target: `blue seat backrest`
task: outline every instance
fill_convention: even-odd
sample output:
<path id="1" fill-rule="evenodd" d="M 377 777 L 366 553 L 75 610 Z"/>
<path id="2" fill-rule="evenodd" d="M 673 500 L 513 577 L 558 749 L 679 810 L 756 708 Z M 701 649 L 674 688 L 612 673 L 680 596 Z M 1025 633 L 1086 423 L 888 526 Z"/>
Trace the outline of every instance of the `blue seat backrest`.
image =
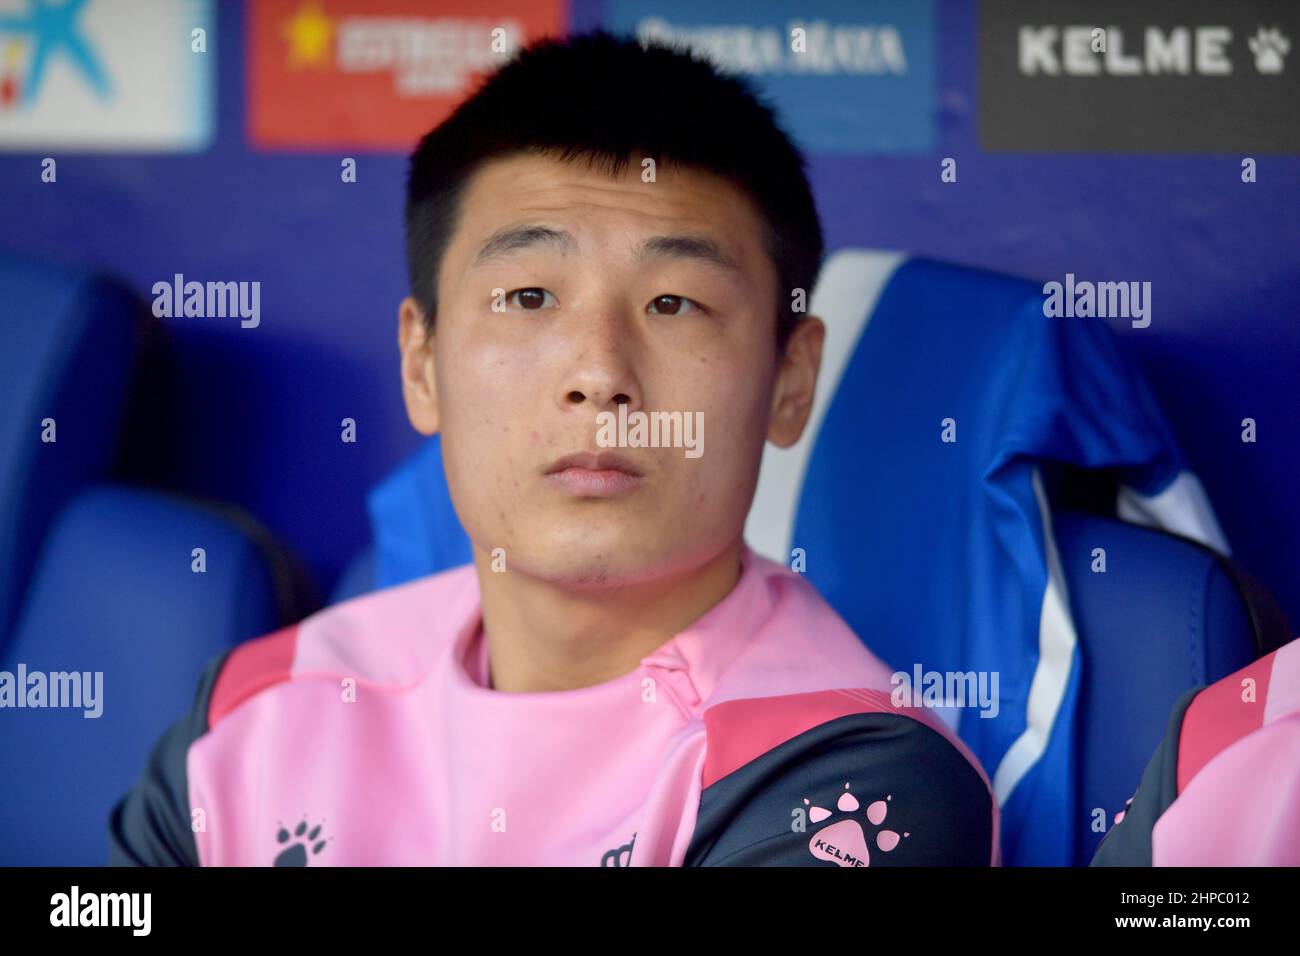
<path id="1" fill-rule="evenodd" d="M 1209 685 L 1287 642 L 1288 628 L 1278 609 L 1241 568 L 1207 548 L 1176 536 L 1091 514 L 1063 510 L 1054 515 L 1054 528 L 1081 648 L 1080 717 L 1076 746 L 1080 780 L 1075 865 L 1087 865 L 1115 815 L 1133 793 L 1147 763 L 1162 738 L 1171 707 L 1188 687 Z"/>
<path id="2" fill-rule="evenodd" d="M 0 725 L 0 865 L 102 865 L 107 859 L 106 825 L 112 804 L 135 782 L 152 747 L 167 726 L 190 708 L 203 664 L 236 643 L 278 629 L 298 614 L 284 565 L 268 552 L 264 535 L 242 519 L 177 498 L 127 487 L 92 486 L 73 499 L 58 516 L 45 542 L 12 640 L 0 655 L 0 669 L 16 676 L 20 672 L 102 674 L 101 714 L 86 718 L 86 708 L 7 708 Z M 195 572 L 195 548 L 202 548 L 205 571 Z"/>
<path id="3" fill-rule="evenodd" d="M 136 345 L 136 305 L 122 287 L 90 274 L 0 252 L 0 476 L 0 648 L 10 632 L 41 541 L 52 518 L 79 488 L 104 476 L 111 463 Z M 52 420 L 54 442 L 41 440 L 51 433 L 45 421 Z"/>
<path id="4" fill-rule="evenodd" d="M 441 437 L 435 434 L 370 492 L 368 506 L 374 538 L 374 580 L 377 587 L 386 587 L 469 562 L 472 557 L 471 544 L 454 510 L 441 459 Z M 365 557 L 357 557 L 349 569 L 354 572 Z"/>

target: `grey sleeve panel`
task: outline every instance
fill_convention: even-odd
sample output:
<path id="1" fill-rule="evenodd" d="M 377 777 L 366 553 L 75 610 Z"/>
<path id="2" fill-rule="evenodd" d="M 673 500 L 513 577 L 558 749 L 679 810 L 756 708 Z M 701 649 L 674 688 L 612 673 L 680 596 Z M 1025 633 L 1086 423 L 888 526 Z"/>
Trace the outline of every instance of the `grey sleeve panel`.
<path id="1" fill-rule="evenodd" d="M 792 738 L 708 786 L 702 794 L 696 825 L 683 866 L 903 866 L 930 865 L 989 866 L 992 853 L 994 807 L 992 796 L 978 772 L 945 736 L 913 718 L 889 713 L 861 713 L 835 718 Z M 813 807 L 829 813 L 824 819 Z"/>
<path id="2" fill-rule="evenodd" d="M 230 650 L 225 650 L 210 659 L 202 671 L 191 710 L 172 724 L 156 743 L 135 786 L 115 804 L 109 816 L 109 866 L 200 866 L 197 845 L 191 826 L 186 761 L 190 745 L 208 730 L 207 714 L 213 687 Z"/>
<path id="3" fill-rule="evenodd" d="M 1183 719 L 1194 697 L 1204 687 L 1194 687 L 1185 692 L 1173 706 L 1164 737 L 1146 766 L 1136 793 L 1129 801 L 1123 819 L 1111 827 L 1103 838 L 1089 866 L 1111 866 L 1148 867 L 1152 865 L 1152 830 L 1156 822 L 1177 797 L 1177 768 L 1180 738 Z"/>

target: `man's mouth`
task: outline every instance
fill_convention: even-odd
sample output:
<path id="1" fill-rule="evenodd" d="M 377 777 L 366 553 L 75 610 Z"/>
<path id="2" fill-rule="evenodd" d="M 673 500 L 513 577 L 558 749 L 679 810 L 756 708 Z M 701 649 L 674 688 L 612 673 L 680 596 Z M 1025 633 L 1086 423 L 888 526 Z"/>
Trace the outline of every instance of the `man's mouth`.
<path id="1" fill-rule="evenodd" d="M 579 452 L 562 457 L 551 464 L 545 472 L 546 480 L 563 491 L 576 497 L 612 497 L 629 492 L 640 486 L 645 480 L 644 473 L 628 457 L 612 452 Z"/>

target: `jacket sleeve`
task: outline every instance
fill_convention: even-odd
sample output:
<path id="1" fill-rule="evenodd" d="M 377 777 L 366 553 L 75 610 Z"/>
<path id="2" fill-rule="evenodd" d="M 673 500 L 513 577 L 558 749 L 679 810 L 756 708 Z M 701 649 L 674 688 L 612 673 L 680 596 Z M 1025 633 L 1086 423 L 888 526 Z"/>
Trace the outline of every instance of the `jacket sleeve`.
<path id="1" fill-rule="evenodd" d="M 200 866 L 197 845 L 191 825 L 186 762 L 190 745 L 208 730 L 208 706 L 217 676 L 230 652 L 223 651 L 209 660 L 201 675 L 191 709 L 173 723 L 156 742 L 137 782 L 113 807 L 108 818 L 109 866 Z"/>
<path id="2" fill-rule="evenodd" d="M 727 774 L 703 790 L 696 827 L 683 864 L 687 866 L 989 866 L 996 858 L 997 807 L 983 775 L 944 735 L 917 719 L 897 714 L 875 712 L 845 715 L 808 729 Z"/>

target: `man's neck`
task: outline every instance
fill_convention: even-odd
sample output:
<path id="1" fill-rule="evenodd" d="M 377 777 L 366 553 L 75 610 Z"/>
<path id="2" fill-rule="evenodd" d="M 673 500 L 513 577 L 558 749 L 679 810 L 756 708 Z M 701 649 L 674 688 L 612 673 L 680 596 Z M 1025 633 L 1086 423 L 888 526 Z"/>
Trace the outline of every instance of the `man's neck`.
<path id="1" fill-rule="evenodd" d="M 489 648 L 489 687 L 502 692 L 541 692 L 576 689 L 606 682 L 633 671 L 643 658 L 675 636 L 717 604 L 731 591 L 740 577 L 742 542 L 739 538 L 706 564 L 647 583 L 613 587 L 566 587 L 514 570 L 498 574 L 491 570 L 491 556 L 475 548 L 475 563 L 482 602 L 484 636 Z"/>

